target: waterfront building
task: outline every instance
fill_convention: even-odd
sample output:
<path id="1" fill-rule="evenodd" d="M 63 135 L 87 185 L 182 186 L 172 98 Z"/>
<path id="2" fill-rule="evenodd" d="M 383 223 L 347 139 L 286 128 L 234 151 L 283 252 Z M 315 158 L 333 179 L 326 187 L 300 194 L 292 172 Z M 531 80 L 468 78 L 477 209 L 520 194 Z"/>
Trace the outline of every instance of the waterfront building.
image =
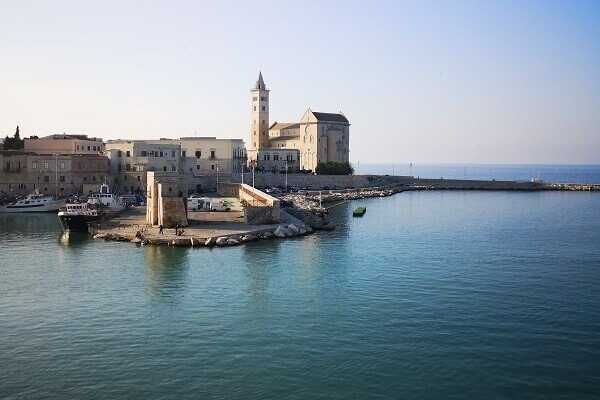
<path id="1" fill-rule="evenodd" d="M 59 134 L 55 134 L 43 137 L 32 136 L 24 139 L 24 151 L 42 154 L 51 154 L 55 153 L 62 154 L 101 154 L 104 150 L 104 145 L 101 138 L 89 137 L 85 135 Z"/>
<path id="2" fill-rule="evenodd" d="M 300 169 L 299 158 L 300 158 L 298 149 L 277 148 L 265 148 L 258 150 L 257 155 L 258 160 L 257 164 L 262 171 L 273 172 L 273 173 L 289 171 L 290 172 L 297 171 Z"/>
<path id="3" fill-rule="evenodd" d="M 298 122 L 275 122 L 269 126 L 269 99 L 270 93 L 265 84 L 262 73 L 260 73 L 254 88 L 250 90 L 251 98 L 251 113 L 250 146 L 248 150 L 248 159 L 262 169 L 269 170 L 273 168 L 272 154 L 273 150 L 289 150 L 285 153 L 286 161 L 293 161 L 298 169 L 314 171 L 319 163 L 332 161 L 339 162 L 349 162 L 349 120 L 341 113 L 327 113 L 314 111 L 309 108 L 304 113 Z M 281 162 L 274 168 L 281 168 Z"/>
<path id="4" fill-rule="evenodd" d="M 183 137 L 179 139 L 181 145 L 182 157 L 184 161 L 184 170 L 186 174 L 195 175 L 217 175 L 217 169 L 220 174 L 227 175 L 234 173 L 240 173 L 246 162 L 246 151 L 243 139 L 222 139 L 214 137 Z"/>
<path id="5" fill-rule="evenodd" d="M 92 191 L 96 191 L 99 185 L 109 180 L 109 162 L 107 157 L 99 154 L 44 154 L 15 150 L 0 151 L 0 192 L 11 194 L 24 194 L 31 193 L 37 190 L 41 193 L 63 196 L 79 193 L 88 193 Z"/>
<path id="6" fill-rule="evenodd" d="M 207 182 L 207 177 L 226 176 L 241 172 L 246 162 L 246 152 L 244 143 L 242 139 L 222 139 L 214 137 L 183 137 L 179 139 L 164 138 L 157 140 L 111 140 L 106 143 L 106 153 L 111 161 L 111 173 L 113 177 L 113 181 L 121 191 L 136 193 L 143 192 L 147 186 L 146 175 L 147 171 L 160 172 L 179 173 L 183 175 L 187 185 L 197 191 L 202 191 Z"/>
<path id="7" fill-rule="evenodd" d="M 146 192 L 146 171 L 180 172 L 182 167 L 181 160 L 181 147 L 178 142 L 170 139 L 161 139 L 159 140 L 108 140 L 105 146 L 105 152 L 110 161 L 110 170 L 114 186 L 122 192 L 141 193 Z"/>

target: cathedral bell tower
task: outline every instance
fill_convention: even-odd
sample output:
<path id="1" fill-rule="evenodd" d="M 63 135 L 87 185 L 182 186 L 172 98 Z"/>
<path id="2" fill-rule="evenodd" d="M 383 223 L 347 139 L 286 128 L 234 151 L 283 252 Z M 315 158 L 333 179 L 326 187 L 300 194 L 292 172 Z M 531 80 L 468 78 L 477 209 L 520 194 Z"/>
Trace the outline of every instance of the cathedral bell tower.
<path id="1" fill-rule="evenodd" d="M 251 115 L 250 142 L 250 150 L 253 151 L 255 157 L 258 150 L 268 147 L 269 140 L 268 136 L 269 124 L 269 93 L 264 82 L 261 71 L 259 74 L 258 79 L 253 89 L 251 89 Z"/>

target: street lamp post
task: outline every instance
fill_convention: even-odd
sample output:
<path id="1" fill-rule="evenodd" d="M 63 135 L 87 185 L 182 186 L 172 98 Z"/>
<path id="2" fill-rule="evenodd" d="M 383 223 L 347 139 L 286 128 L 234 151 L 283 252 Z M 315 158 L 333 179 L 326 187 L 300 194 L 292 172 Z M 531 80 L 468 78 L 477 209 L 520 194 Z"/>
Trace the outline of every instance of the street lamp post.
<path id="1" fill-rule="evenodd" d="M 286 159 L 285 166 L 285 191 L 287 194 L 288 182 L 288 163 Z"/>
<path id="2" fill-rule="evenodd" d="M 55 158 L 55 197 L 58 198 L 58 153 L 56 153 L 54 154 Z"/>
<path id="3" fill-rule="evenodd" d="M 219 166 L 217 162 L 216 169 L 216 190 L 218 194 L 219 178 Z"/>

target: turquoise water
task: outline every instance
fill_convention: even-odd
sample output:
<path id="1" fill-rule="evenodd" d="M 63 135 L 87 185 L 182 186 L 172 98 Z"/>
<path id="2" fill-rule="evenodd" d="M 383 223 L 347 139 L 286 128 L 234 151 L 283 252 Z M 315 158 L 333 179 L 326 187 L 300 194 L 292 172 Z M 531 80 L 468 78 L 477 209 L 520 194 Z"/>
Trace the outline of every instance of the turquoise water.
<path id="1" fill-rule="evenodd" d="M 318 399 L 376 398 L 385 399 L 492 398 L 600 398 L 600 195 L 595 193 L 405 192 L 389 198 L 358 201 L 333 209 L 338 230 L 297 239 L 253 243 L 247 246 L 221 249 L 138 248 L 129 244 L 77 239 L 61 241 L 58 223 L 53 216 L 0 216 L 0 399 L 150 399 Z M 351 218 L 352 209 L 362 204 L 368 208 L 364 218 Z"/>

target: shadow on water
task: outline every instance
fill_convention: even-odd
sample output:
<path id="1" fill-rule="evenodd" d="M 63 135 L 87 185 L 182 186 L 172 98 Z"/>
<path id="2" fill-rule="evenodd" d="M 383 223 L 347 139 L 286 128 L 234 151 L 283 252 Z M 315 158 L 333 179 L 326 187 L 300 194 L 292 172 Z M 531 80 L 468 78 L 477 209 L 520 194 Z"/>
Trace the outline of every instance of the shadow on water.
<path id="1" fill-rule="evenodd" d="M 143 248 L 143 254 L 145 266 L 145 274 L 148 291 L 155 297 L 162 299 L 176 297 L 185 286 L 188 267 L 187 256 L 187 249 L 170 248 L 159 246 L 147 246 Z"/>
<path id="2" fill-rule="evenodd" d="M 25 233 L 31 233 L 38 234 L 42 233 L 61 232 L 61 227 L 57 215 L 53 213 L 16 213 L 6 214 L 0 213 L 0 231 L 4 232 Z"/>

